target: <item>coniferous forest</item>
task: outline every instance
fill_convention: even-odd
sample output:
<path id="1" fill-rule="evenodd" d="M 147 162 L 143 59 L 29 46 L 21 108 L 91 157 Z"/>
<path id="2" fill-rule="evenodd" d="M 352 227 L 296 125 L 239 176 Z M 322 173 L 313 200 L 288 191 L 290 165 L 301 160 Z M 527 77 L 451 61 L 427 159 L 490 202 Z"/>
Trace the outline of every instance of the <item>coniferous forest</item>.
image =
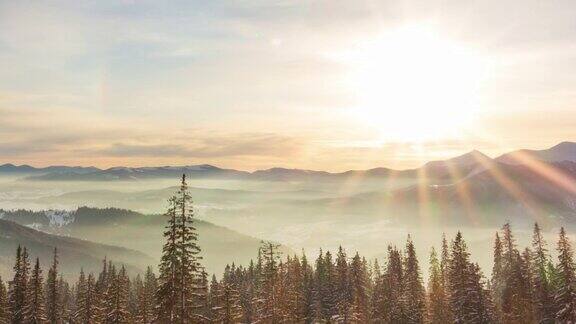
<path id="1" fill-rule="evenodd" d="M 428 260 L 418 260 L 412 240 L 409 236 L 404 247 L 388 246 L 386 261 L 368 260 L 357 253 L 350 254 L 342 247 L 335 252 L 323 251 L 309 258 L 305 255 L 281 255 L 279 245 L 272 242 L 262 242 L 257 259 L 246 265 L 230 264 L 219 274 L 208 274 L 202 266 L 201 249 L 197 242 L 192 199 L 183 176 L 180 188 L 170 200 L 166 214 L 163 254 L 156 272 L 151 266 L 143 273 L 130 278 L 124 267 L 104 258 L 100 273 L 79 273 L 77 279 L 68 281 L 59 273 L 58 251 L 56 246 L 48 269 L 43 269 L 39 260 L 30 260 L 27 248 L 22 246 L 16 250 L 13 277 L 0 279 L 0 323 L 433 323 L 576 323 L 576 278 L 572 247 L 564 228 L 560 230 L 556 247 L 557 259 L 553 260 L 538 224 L 534 225 L 532 246 L 522 249 L 516 245 L 511 226 L 507 224 L 495 235 L 493 249 L 493 266 L 490 277 L 486 277 L 478 265 L 471 261 L 464 236 L 460 232 L 453 238 L 441 237 L 441 250 L 431 250 Z M 429 278 L 422 278 L 422 267 L 428 267 Z"/>

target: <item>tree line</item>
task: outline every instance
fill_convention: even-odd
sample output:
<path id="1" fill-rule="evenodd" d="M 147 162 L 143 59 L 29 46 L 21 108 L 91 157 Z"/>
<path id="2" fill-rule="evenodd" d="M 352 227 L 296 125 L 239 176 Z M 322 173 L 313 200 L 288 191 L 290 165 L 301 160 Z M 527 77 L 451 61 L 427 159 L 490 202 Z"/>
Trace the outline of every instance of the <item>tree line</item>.
<path id="1" fill-rule="evenodd" d="M 312 261 L 306 255 L 282 256 L 279 244 L 263 242 L 255 260 L 246 265 L 226 265 L 220 280 L 213 274 L 210 278 L 202 266 L 193 214 L 192 201 L 184 176 L 180 188 L 170 200 L 166 215 L 165 240 L 157 276 L 150 266 L 144 274 L 129 278 L 125 268 L 104 259 L 99 275 L 81 271 L 75 283 L 67 283 L 59 272 L 58 253 L 54 249 L 54 257 L 45 279 L 38 258 L 32 265 L 26 247 L 17 247 L 13 279 L 5 283 L 0 278 L 0 323 L 293 323 L 429 323 L 433 324 L 456 323 L 576 323 L 576 277 L 572 248 L 564 228 L 560 230 L 557 246 L 557 261 L 552 260 L 538 223 L 534 225 L 532 245 L 522 250 L 517 246 L 510 225 L 506 223 L 495 236 L 492 276 L 486 279 L 478 265 L 472 261 L 463 235 L 459 232 L 450 241 L 443 235 L 440 251 L 432 249 L 429 258 L 429 276 L 425 284 L 412 239 L 408 237 L 404 248 L 388 246 L 386 262 L 380 266 L 377 260 L 370 261 L 356 253 L 350 257 L 342 247 L 335 254 L 321 250 Z"/>

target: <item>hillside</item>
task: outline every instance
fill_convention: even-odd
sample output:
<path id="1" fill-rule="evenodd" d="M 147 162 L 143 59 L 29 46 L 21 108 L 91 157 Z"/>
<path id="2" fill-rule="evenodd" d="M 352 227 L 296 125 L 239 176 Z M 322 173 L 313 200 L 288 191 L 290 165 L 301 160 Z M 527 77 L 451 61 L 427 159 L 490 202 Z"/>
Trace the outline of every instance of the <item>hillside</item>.
<path id="1" fill-rule="evenodd" d="M 157 214 L 147 215 L 123 209 L 111 208 L 102 209 L 83 207 L 71 212 L 39 211 L 35 212 L 23 210 L 7 211 L 0 211 L 4 218 L 12 220 L 24 225 L 34 226 L 48 232 L 84 239 L 105 244 L 111 244 L 143 252 L 152 257 L 147 264 L 156 265 L 159 259 L 162 248 L 163 240 L 162 234 L 164 230 L 165 220 L 163 216 Z M 202 249 L 203 263 L 209 271 L 220 271 L 227 263 L 245 264 L 256 257 L 261 240 L 201 220 L 195 220 L 195 225 L 199 234 L 199 243 Z M 66 215 L 68 221 L 59 223 L 54 221 L 54 215 Z M 282 249 L 286 252 L 291 252 L 286 248 Z"/>
<path id="2" fill-rule="evenodd" d="M 130 272 L 141 272 L 148 264 L 153 264 L 155 260 L 141 252 L 117 246 L 96 243 L 83 239 L 54 235 L 40 231 L 6 220 L 0 220 L 0 274 L 6 274 L 11 269 L 15 252 L 18 245 L 26 246 L 29 250 L 32 257 L 39 257 L 45 266 L 52 261 L 52 254 L 54 247 L 58 248 L 62 272 L 66 275 L 72 275 L 76 276 L 81 268 L 88 272 L 97 272 L 101 266 L 104 257 L 119 263 L 125 264 Z"/>

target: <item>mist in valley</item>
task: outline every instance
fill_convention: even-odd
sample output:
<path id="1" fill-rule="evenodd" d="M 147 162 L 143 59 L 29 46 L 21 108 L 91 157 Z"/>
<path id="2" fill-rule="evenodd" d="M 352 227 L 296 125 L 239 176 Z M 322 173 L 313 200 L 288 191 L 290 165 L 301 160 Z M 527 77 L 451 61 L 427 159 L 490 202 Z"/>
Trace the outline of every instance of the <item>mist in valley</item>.
<path id="1" fill-rule="evenodd" d="M 219 273 L 227 263 L 246 264 L 257 256 L 257 247 L 260 240 L 274 241 L 283 245 L 285 254 L 302 254 L 314 258 L 321 249 L 335 251 L 341 245 L 351 254 L 357 252 L 371 259 L 379 258 L 383 263 L 388 245 L 404 247 L 409 234 L 414 242 L 421 262 L 426 261 L 433 246 L 439 250 L 443 234 L 450 241 L 458 231 L 462 231 L 470 249 L 472 259 L 480 264 L 485 274 L 490 275 L 494 235 L 504 223 L 511 222 L 519 247 L 529 246 L 534 218 L 490 211 L 486 206 L 479 206 L 475 214 L 452 207 L 448 209 L 430 204 L 425 209 L 417 203 L 395 203 L 390 197 L 392 192 L 406 190 L 418 184 L 415 179 L 349 181 L 265 181 L 229 179 L 191 179 L 190 184 L 197 219 L 208 222 L 200 224 L 200 240 L 207 268 L 212 272 Z M 19 209 L 40 210 L 74 210 L 84 206 L 102 208 L 112 207 L 131 210 L 142 214 L 142 219 L 121 224 L 96 222 L 87 226 L 49 230 L 60 235 L 69 235 L 100 243 L 123 247 L 144 253 L 156 261 L 160 257 L 165 220 L 161 215 L 167 209 L 167 200 L 176 190 L 174 179 L 159 179 L 128 181 L 46 181 L 30 180 L 25 177 L 0 177 L 0 207 L 5 210 Z M 542 224 L 551 250 L 554 248 L 558 229 L 557 224 L 545 220 Z M 422 266 L 423 274 L 427 274 L 427 266 Z M 224 233 L 223 228 L 233 230 Z M 245 240 L 242 235 L 251 239 Z"/>

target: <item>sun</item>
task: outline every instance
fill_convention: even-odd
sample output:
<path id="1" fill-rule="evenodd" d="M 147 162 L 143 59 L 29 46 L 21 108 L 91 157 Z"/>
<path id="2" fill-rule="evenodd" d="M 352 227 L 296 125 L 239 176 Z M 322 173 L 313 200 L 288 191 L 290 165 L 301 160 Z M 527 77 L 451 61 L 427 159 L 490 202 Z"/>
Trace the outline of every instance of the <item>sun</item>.
<path id="1" fill-rule="evenodd" d="M 338 59 L 344 61 L 349 67 L 348 84 L 357 100 L 352 110 L 354 115 L 368 125 L 377 128 L 382 141 L 397 141 L 418 142 L 434 140 L 458 136 L 475 122 L 479 109 L 479 96 L 482 84 L 490 70 L 490 65 L 488 60 L 472 50 L 458 43 L 442 37 L 431 28 L 424 26 L 408 26 L 385 33 L 339 54 Z"/>

